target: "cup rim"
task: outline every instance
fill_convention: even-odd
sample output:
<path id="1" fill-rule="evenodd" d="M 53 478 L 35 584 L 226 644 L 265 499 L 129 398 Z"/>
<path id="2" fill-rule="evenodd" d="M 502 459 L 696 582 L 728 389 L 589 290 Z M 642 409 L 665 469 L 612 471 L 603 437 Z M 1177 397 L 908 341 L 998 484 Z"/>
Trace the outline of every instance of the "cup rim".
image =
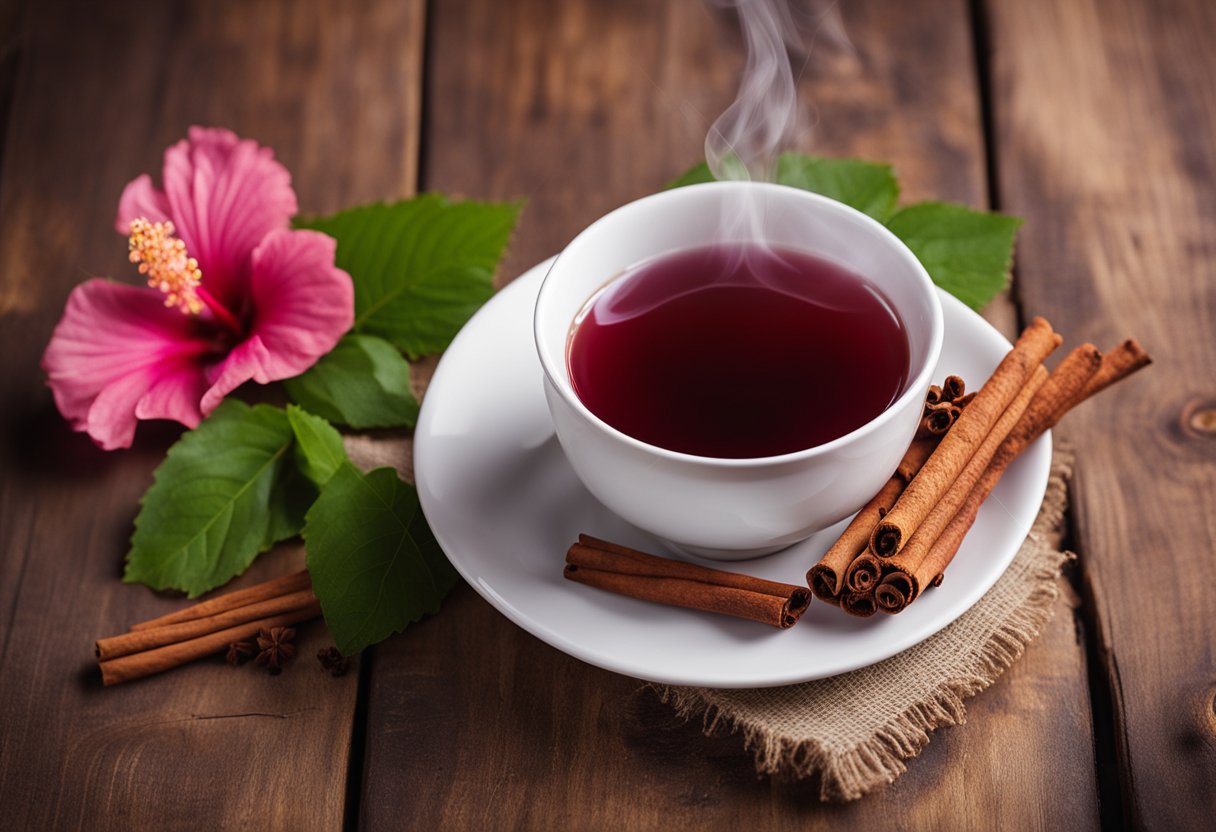
<path id="1" fill-rule="evenodd" d="M 737 181 L 715 181 L 684 186 L 651 194 L 620 206 L 593 222 L 576 235 L 554 259 L 544 276 L 533 311 L 533 341 L 545 376 L 555 390 L 584 420 L 612 438 L 645 453 L 676 462 L 712 468 L 746 468 L 805 461 L 832 452 L 880 429 L 905 405 L 908 398 L 922 395 L 939 360 L 944 336 L 944 319 L 937 288 L 923 266 L 907 245 L 884 225 L 868 215 L 844 203 L 826 196 L 794 187 L 772 183 Z M 820 209 L 844 215 L 868 228 L 887 243 L 910 265 L 913 274 L 930 299 L 930 346 L 922 367 L 903 392 L 878 415 L 848 433 L 822 444 L 784 454 L 761 457 L 732 458 L 702 456 L 668 449 L 642 441 L 610 425 L 589 409 L 578 397 L 568 379 L 553 367 L 541 330 L 541 314 L 547 298 L 552 294 L 553 276 L 567 250 L 619 213 L 643 204 L 662 201 L 682 192 L 697 190 L 720 190 L 759 189 L 774 192 L 787 192 L 817 204 Z"/>

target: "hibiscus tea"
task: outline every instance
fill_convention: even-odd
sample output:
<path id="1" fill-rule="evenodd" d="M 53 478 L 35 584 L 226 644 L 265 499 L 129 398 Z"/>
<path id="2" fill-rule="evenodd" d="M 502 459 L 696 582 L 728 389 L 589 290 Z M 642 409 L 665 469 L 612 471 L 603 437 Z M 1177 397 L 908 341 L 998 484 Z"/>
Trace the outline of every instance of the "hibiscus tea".
<path id="1" fill-rule="evenodd" d="M 909 371 L 909 346 L 903 323 L 883 293 L 869 280 L 833 262 L 800 250 L 750 243 L 721 243 L 661 255 L 630 269 L 596 294 L 579 314 L 568 340 L 567 359 L 572 384 L 581 401 L 599 418 L 628 435 L 654 446 L 705 457 L 752 458 L 784 454 L 823 444 L 851 432 L 883 412 L 903 391 Z"/>

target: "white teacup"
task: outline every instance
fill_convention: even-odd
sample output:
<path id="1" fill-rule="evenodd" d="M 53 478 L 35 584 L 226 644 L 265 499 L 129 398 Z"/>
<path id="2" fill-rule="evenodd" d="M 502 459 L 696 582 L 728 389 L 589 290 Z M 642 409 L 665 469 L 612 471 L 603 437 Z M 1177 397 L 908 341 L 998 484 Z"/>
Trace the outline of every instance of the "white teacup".
<path id="1" fill-rule="evenodd" d="M 838 521 L 859 509 L 890 477 L 914 435 L 943 339 L 943 315 L 933 282 L 910 250 L 879 222 L 835 200 L 789 187 L 762 183 L 716 182 L 669 190 L 635 201 L 608 214 L 580 233 L 560 254 L 545 277 L 535 308 L 534 333 L 545 376 L 545 393 L 561 446 L 578 476 L 595 497 L 620 517 L 682 550 L 718 560 L 742 559 L 780 550 Z M 566 358 L 567 341 L 575 316 L 603 285 L 641 261 L 669 252 L 723 241 L 724 220 L 746 209 L 754 212 L 731 242 L 757 235 L 771 244 L 802 250 L 832 260 L 867 278 L 883 292 L 902 319 L 909 342 L 909 380 L 898 399 L 870 422 L 828 443 L 780 456 L 749 459 L 709 458 L 671 451 L 634 439 L 602 421 L 581 402 L 571 385 Z"/>

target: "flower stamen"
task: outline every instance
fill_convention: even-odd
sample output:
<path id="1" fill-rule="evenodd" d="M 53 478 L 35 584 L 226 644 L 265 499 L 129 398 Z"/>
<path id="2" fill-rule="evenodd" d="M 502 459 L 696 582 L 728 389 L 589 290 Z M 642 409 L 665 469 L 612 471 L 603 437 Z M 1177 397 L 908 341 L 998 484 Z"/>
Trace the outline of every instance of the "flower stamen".
<path id="1" fill-rule="evenodd" d="M 165 306 L 178 308 L 184 314 L 197 315 L 207 306 L 199 295 L 202 274 L 196 259 L 188 255 L 184 242 L 174 236 L 175 228 L 171 221 L 151 223 L 147 218 L 140 217 L 131 221 L 129 241 L 129 261 L 138 265 L 139 274 L 147 275 L 147 284 L 165 294 Z"/>

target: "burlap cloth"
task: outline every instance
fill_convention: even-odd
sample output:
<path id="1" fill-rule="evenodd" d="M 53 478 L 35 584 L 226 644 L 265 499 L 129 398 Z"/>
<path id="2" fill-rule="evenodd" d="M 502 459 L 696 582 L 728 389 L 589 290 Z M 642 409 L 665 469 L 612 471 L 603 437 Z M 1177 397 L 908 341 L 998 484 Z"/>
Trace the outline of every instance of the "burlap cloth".
<path id="1" fill-rule="evenodd" d="M 821 800 L 851 800 L 894 780 L 906 770 L 905 761 L 920 753 L 937 727 L 965 722 L 965 699 L 988 687 L 1016 660 L 1053 614 L 1061 565 L 1074 555 L 1059 548 L 1073 455 L 1057 447 L 1043 504 L 1031 531 L 1005 573 L 977 603 L 953 623 L 920 644 L 878 664 L 826 679 L 778 688 L 732 690 L 666 686 L 653 686 L 685 718 L 701 718 L 706 732 L 740 731 L 760 773 L 796 778 L 819 775 Z"/>
<path id="2" fill-rule="evenodd" d="M 1060 549 L 1062 523 L 1072 465 L 1072 453 L 1057 446 L 1043 503 L 1032 529 L 1006 572 L 970 610 L 934 636 L 878 664 L 826 679 L 784 687 L 756 689 L 714 689 L 655 685 L 654 689 L 685 718 L 701 719 L 705 733 L 741 732 L 759 773 L 794 778 L 820 777 L 820 797 L 824 800 L 853 800 L 899 777 L 906 769 L 905 761 L 920 753 L 937 727 L 965 722 L 965 700 L 991 685 L 1019 656 L 1052 615 L 1060 569 L 1073 555 Z M 363 436 L 346 438 L 347 451 L 363 469 L 389 464 L 408 477 L 412 466 L 412 448 L 406 440 Z"/>

